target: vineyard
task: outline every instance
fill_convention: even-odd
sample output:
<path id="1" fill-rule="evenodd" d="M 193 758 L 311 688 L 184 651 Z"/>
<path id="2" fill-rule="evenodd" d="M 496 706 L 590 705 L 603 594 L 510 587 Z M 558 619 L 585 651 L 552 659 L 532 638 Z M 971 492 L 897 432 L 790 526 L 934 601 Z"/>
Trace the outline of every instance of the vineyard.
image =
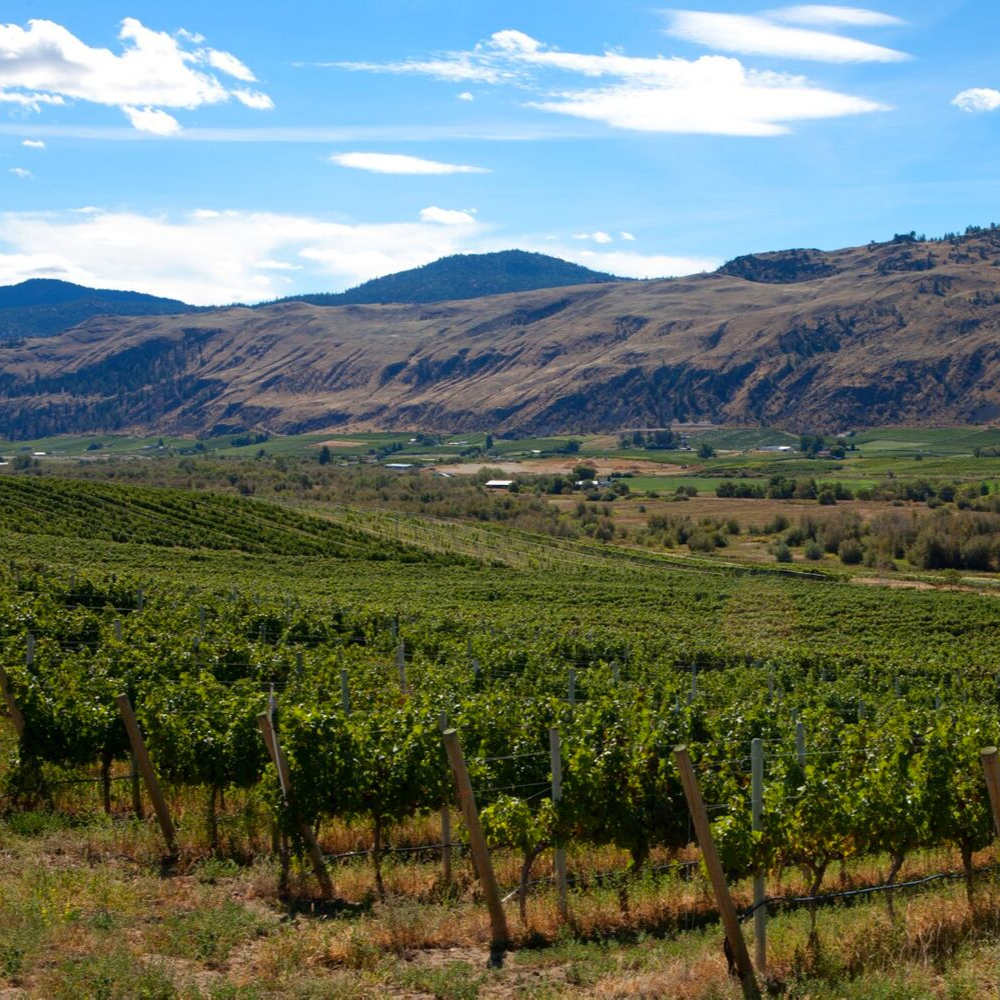
<path id="1" fill-rule="evenodd" d="M 106 484 L 0 478 L 0 523 L 10 556 L 0 575 L 0 661 L 7 713 L 0 804 L 9 818 L 0 841 L 56 815 L 143 840 L 142 855 L 172 878 L 206 862 L 274 872 L 273 905 L 306 911 L 349 936 L 324 952 L 335 968 L 372 971 L 382 959 L 363 950 L 351 921 L 389 921 L 400 906 L 463 916 L 469 928 L 451 938 L 484 949 L 489 942 L 516 950 L 576 940 L 633 940 L 636 934 L 711 944 L 718 992 L 655 992 L 646 995 L 739 996 L 736 980 L 727 985 L 719 913 L 675 748 L 686 745 L 724 875 L 753 948 L 768 916 L 776 931 L 758 961 L 762 982 L 815 997 L 823 976 L 857 978 L 864 969 L 829 972 L 835 923 L 858 896 L 888 905 L 892 940 L 905 941 L 907 908 L 947 899 L 967 941 L 994 940 L 993 818 L 980 750 L 1000 740 L 1000 605 L 984 594 L 857 587 L 820 575 L 755 572 L 501 529 L 341 506 L 310 512 L 254 499 Z M 454 729 L 507 916 L 503 941 L 487 921 L 489 887 L 441 734 Z M 14 921 L 26 944 L 0 944 L 0 983 L 28 983 L 47 939 Z M 166 839 L 123 719 L 120 695 L 128 698 L 175 833 Z M 402 995 L 465 995 L 455 985 Z"/>

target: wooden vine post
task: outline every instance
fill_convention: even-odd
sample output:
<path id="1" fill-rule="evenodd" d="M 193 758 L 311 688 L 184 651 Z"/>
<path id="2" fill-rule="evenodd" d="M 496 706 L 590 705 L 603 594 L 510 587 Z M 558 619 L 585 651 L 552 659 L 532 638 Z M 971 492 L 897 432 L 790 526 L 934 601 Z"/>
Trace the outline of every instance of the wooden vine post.
<path id="1" fill-rule="evenodd" d="M 170 857 L 176 856 L 177 850 L 175 829 L 172 822 L 167 804 L 154 771 L 129 699 L 126 694 L 120 694 L 116 699 L 121 716 L 127 732 L 138 769 L 144 780 L 159 824 L 165 840 Z"/>
<path id="2" fill-rule="evenodd" d="M 1000 833 L 1000 754 L 996 747 L 987 747 L 982 749 L 981 756 L 991 808 L 997 832 Z"/>
<path id="3" fill-rule="evenodd" d="M 762 868 L 755 873 L 753 894 L 754 912 L 754 929 L 755 965 L 758 973 L 763 976 L 766 972 L 766 938 L 767 918 L 765 873 Z M 754 832 L 761 832 L 763 828 L 764 758 L 762 739 L 757 738 L 752 741 L 751 748 L 752 782 L 752 828 Z"/>
<path id="4" fill-rule="evenodd" d="M 470 839 L 471 848 L 489 911 L 491 923 L 491 965 L 498 965 L 509 943 L 509 936 L 506 919 L 495 875 L 481 825 L 473 791 L 456 730 L 448 729 L 442 735 L 450 765 L 455 777 L 459 803 Z"/>
<path id="5" fill-rule="evenodd" d="M 275 730 L 270 712 L 264 712 L 258 715 L 258 723 L 273 764 L 276 769 L 283 797 L 287 805 L 293 808 L 293 797 L 289 770 Z M 310 824 L 304 820 L 296 820 L 296 826 L 306 847 L 315 874 L 319 883 L 322 897 L 327 900 L 333 898 L 333 885 L 317 840 Z"/>
<path id="6" fill-rule="evenodd" d="M 692 820 L 714 891 L 722 923 L 743 989 L 744 996 L 753 1000 L 759 1000 L 760 995 L 750 957 L 713 837 L 707 813 L 691 760 L 686 746 L 678 746 L 673 750 Z"/>
<path id="7" fill-rule="evenodd" d="M 557 904 L 559 917 L 564 922 L 568 920 L 567 876 L 566 855 L 565 846 L 555 846 L 554 855 L 554 863 L 557 892 Z M 557 807 L 562 798 L 562 765 L 560 732 L 555 728 L 550 728 L 550 739 L 551 770 L 552 780 L 552 801 Z"/>
<path id="8" fill-rule="evenodd" d="M 442 864 L 442 882 L 448 888 L 452 882 L 452 850 L 451 813 L 449 804 L 446 800 L 441 807 Z M 447 713 L 442 710 L 439 717 L 439 727 L 442 734 L 448 730 Z"/>

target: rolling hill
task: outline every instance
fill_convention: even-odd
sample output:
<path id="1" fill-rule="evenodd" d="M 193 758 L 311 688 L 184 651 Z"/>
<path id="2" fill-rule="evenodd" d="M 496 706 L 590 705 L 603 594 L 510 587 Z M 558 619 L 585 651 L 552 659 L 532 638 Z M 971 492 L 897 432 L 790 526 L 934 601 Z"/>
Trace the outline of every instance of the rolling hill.
<path id="1" fill-rule="evenodd" d="M 908 238 L 831 252 L 800 250 L 742 257 L 715 274 L 648 282 L 608 282 L 432 304 L 350 305 L 330 308 L 297 302 L 156 318 L 97 318 L 56 337 L 0 348 L 0 435 L 25 438 L 60 432 L 131 430 L 166 432 L 225 432 L 254 426 L 284 433 L 342 426 L 523 432 L 590 431 L 701 420 L 827 430 L 894 424 L 974 424 L 1000 418 L 1000 230 L 986 230 L 936 243 Z"/>
<path id="2" fill-rule="evenodd" d="M 332 306 L 358 304 L 425 303 L 462 300 L 524 291 L 626 280 L 543 254 L 516 250 L 449 256 L 417 268 L 374 279 L 341 293 L 304 295 L 283 299 L 278 302 L 298 301 L 321 306 Z"/>
<path id="3" fill-rule="evenodd" d="M 15 285 L 0 287 L 0 343 L 21 338 L 52 336 L 98 315 L 133 316 L 169 315 L 196 311 L 194 307 L 179 301 L 136 292 L 94 289 L 55 279 L 31 279 Z"/>

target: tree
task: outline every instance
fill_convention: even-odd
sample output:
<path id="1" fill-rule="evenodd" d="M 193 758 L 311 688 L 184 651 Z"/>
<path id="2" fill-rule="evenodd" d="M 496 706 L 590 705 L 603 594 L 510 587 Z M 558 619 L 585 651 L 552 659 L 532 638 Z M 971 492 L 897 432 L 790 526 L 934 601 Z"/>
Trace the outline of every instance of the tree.
<path id="1" fill-rule="evenodd" d="M 800 450 L 806 457 L 813 458 L 825 448 L 825 440 L 823 435 L 817 435 L 805 434 L 800 437 Z"/>
<path id="2" fill-rule="evenodd" d="M 699 446 L 697 453 L 698 457 L 702 459 L 709 459 L 715 457 L 715 449 L 707 442 L 702 442 Z"/>
<path id="3" fill-rule="evenodd" d="M 318 457 L 319 464 L 324 465 L 329 464 L 332 459 L 332 454 L 329 446 L 323 445 Z"/>
<path id="4" fill-rule="evenodd" d="M 596 479 L 597 475 L 597 469 L 593 466 L 581 464 L 574 468 L 573 474 L 578 481 L 590 481 Z"/>

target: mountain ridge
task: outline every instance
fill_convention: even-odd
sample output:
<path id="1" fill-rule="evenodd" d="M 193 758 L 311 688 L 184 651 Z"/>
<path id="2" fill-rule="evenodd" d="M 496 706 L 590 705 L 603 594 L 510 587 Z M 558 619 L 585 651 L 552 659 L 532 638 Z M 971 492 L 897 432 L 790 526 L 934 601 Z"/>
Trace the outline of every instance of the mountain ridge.
<path id="1" fill-rule="evenodd" d="M 0 343 L 24 337 L 52 336 L 99 315 L 139 316 L 154 315 L 170 315 L 198 311 L 196 307 L 180 301 L 139 292 L 91 288 L 58 279 L 33 278 L 14 285 L 0 286 Z"/>
<path id="2" fill-rule="evenodd" d="M 512 249 L 498 252 L 450 255 L 418 267 L 376 278 L 339 293 L 317 293 L 291 296 L 276 300 L 268 305 L 297 301 L 326 307 L 361 304 L 428 304 L 550 288 L 634 280 L 596 271 L 546 254 Z"/>
<path id="3" fill-rule="evenodd" d="M 833 430 L 889 424 L 964 424 L 1000 420 L 1000 229 L 937 241 L 907 238 L 837 251 L 790 251 L 753 255 L 715 274 L 642 282 L 608 282 L 432 304 L 315 306 L 299 302 L 137 320 L 103 317 L 55 337 L 0 349 L 0 436 L 28 438 L 63 432 L 142 430 L 146 432 L 215 433 L 254 428 L 285 432 L 354 427 L 541 433 L 614 430 L 623 426 L 663 426 L 676 421 L 779 425 L 801 430 Z"/>
<path id="4" fill-rule="evenodd" d="M 552 256 L 517 250 L 480 254 L 450 255 L 420 267 L 376 278 L 343 292 L 294 295 L 252 306 L 260 309 L 295 301 L 326 307 L 355 304 L 422 303 L 468 299 L 545 288 L 632 280 L 595 271 Z M 133 316 L 188 314 L 210 308 L 225 309 L 233 306 L 196 307 L 181 301 L 138 292 L 91 288 L 58 279 L 33 278 L 14 285 L 0 286 L 0 343 L 21 338 L 53 336 L 100 315 Z"/>

